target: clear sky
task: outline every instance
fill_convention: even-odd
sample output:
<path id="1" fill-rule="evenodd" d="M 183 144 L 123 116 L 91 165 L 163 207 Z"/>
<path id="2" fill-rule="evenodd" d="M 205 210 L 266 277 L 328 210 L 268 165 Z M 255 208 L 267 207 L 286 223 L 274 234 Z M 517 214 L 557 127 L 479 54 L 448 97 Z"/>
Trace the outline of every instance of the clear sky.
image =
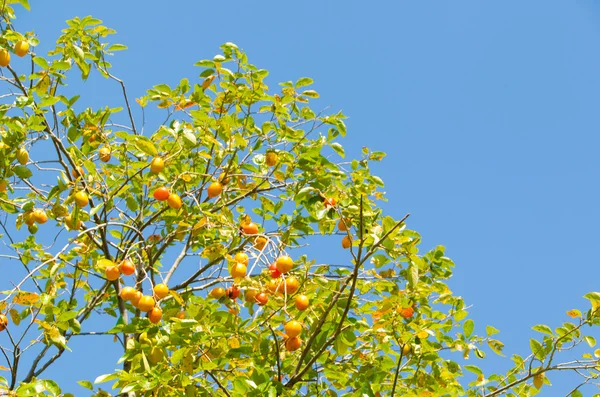
<path id="1" fill-rule="evenodd" d="M 114 73 L 125 81 L 132 96 L 141 96 L 147 88 L 160 83 L 176 84 L 183 76 L 194 80 L 199 71 L 192 63 L 217 54 L 219 45 L 230 40 L 248 52 L 251 62 L 270 71 L 269 85 L 306 76 L 313 78 L 321 98 L 317 104 L 347 113 L 348 137 L 343 142 L 349 156 L 358 156 L 363 145 L 388 153 L 375 172 L 385 180 L 388 202 L 383 207 L 397 219 L 410 212 L 409 226 L 422 234 L 424 248 L 442 244 L 457 265 L 450 287 L 466 299 L 480 334 L 489 323 L 502 331 L 498 336 L 506 345 L 505 352 L 527 354 L 531 326 L 544 322 L 554 327 L 567 320 L 565 312 L 576 307 L 587 309 L 584 293 L 598 289 L 599 260 L 594 253 L 599 246 L 600 146 L 600 7 L 595 0 L 413 1 L 231 1 L 224 3 L 200 1 L 157 1 L 67 1 L 53 2 L 32 0 L 32 13 L 21 12 L 16 26 L 21 30 L 35 29 L 44 40 L 57 38 L 66 18 L 91 14 L 119 32 L 110 40 L 130 46 L 112 60 Z M 121 106 L 118 88 L 98 79 L 86 84 L 88 103 L 93 106 Z M 99 359 L 97 371 L 76 367 L 75 352 L 47 374 L 55 377 L 69 367 L 83 379 L 113 368 L 110 360 Z M 510 367 L 509 361 L 471 362 L 499 372 Z M 568 385 L 555 382 L 555 392 L 568 391 Z M 46 41 L 37 51 L 49 48 Z"/>

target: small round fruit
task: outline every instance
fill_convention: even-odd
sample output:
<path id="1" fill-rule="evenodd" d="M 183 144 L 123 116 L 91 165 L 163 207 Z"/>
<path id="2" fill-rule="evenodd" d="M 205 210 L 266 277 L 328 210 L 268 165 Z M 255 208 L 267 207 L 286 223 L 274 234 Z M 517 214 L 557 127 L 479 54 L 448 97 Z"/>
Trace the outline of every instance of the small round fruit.
<path id="1" fill-rule="evenodd" d="M 169 289 L 167 285 L 161 283 L 154 286 L 154 289 L 153 289 L 155 297 L 160 300 L 167 296 L 169 293 Z"/>
<path id="2" fill-rule="evenodd" d="M 140 298 L 140 299 L 137 305 L 138 308 L 143 312 L 148 312 L 152 310 L 155 306 L 155 301 L 153 297 L 145 295 Z"/>
<path id="3" fill-rule="evenodd" d="M 80 166 L 78 166 L 72 170 L 72 177 L 76 179 L 83 176 L 85 172 L 83 168 Z"/>
<path id="4" fill-rule="evenodd" d="M 345 249 L 349 249 L 352 245 L 352 241 L 348 236 L 344 236 L 341 243 L 343 248 Z"/>
<path id="5" fill-rule="evenodd" d="M 281 280 L 272 279 L 267 282 L 267 290 L 272 293 L 276 293 L 276 292 L 280 291 L 282 283 Z"/>
<path id="6" fill-rule="evenodd" d="M 64 219 L 65 225 L 71 230 L 79 230 L 81 227 L 81 222 L 78 218 L 76 223 L 75 223 L 72 215 L 67 215 Z"/>
<path id="7" fill-rule="evenodd" d="M 23 57 L 28 53 L 29 49 L 29 44 L 27 41 L 23 40 L 18 40 L 15 44 L 13 49 L 16 55 L 20 57 Z"/>
<path id="8" fill-rule="evenodd" d="M 182 206 L 182 201 L 179 195 L 173 193 L 168 196 L 167 201 L 168 206 L 173 209 L 180 209 Z"/>
<path id="9" fill-rule="evenodd" d="M 255 289 L 251 288 L 250 288 L 248 289 L 247 289 L 244 295 L 245 301 L 247 302 L 251 302 L 251 303 L 255 302 L 255 297 L 258 295 L 259 291 Z"/>
<path id="10" fill-rule="evenodd" d="M 535 388 L 539 390 L 543 385 L 544 381 L 544 377 L 545 377 L 544 373 L 539 373 L 533 376 L 533 384 Z"/>
<path id="11" fill-rule="evenodd" d="M 402 317 L 407 319 L 412 317 L 414 314 L 414 308 L 409 306 L 410 307 L 405 307 L 400 310 L 400 314 Z"/>
<path id="12" fill-rule="evenodd" d="M 235 263 L 232 267 L 230 271 L 231 276 L 235 279 L 240 278 L 242 278 L 246 276 L 247 268 L 247 266 L 242 263 Z"/>
<path id="13" fill-rule="evenodd" d="M 265 305 L 268 301 L 268 295 L 263 292 L 262 292 L 255 296 L 255 298 L 256 302 L 261 306 Z"/>
<path id="14" fill-rule="evenodd" d="M 148 332 L 145 332 L 141 333 L 138 340 L 141 345 L 151 346 L 153 343 L 152 338 L 151 340 L 147 333 Z"/>
<path id="15" fill-rule="evenodd" d="M 219 299 L 226 295 L 226 291 L 224 288 L 220 287 L 217 287 L 210 291 L 210 296 L 215 299 Z"/>
<path id="16" fill-rule="evenodd" d="M 242 230 L 244 234 L 251 235 L 258 234 L 259 230 L 258 226 L 254 223 L 252 222 L 247 223 L 242 225 Z"/>
<path id="17" fill-rule="evenodd" d="M 2 314 L 0 314 L 0 331 L 2 331 L 6 329 L 8 325 L 8 319 L 6 315 Z"/>
<path id="18" fill-rule="evenodd" d="M 295 300 L 295 304 L 296 308 L 300 311 L 302 311 L 306 310 L 309 306 L 309 298 L 305 295 L 298 295 Z"/>
<path id="19" fill-rule="evenodd" d="M 164 169 L 165 165 L 164 160 L 160 157 L 154 157 L 150 164 L 150 169 L 152 173 L 159 173 Z"/>
<path id="20" fill-rule="evenodd" d="M 227 288 L 226 293 L 229 298 L 233 300 L 237 299 L 238 298 L 240 293 L 240 289 L 239 288 L 235 286 L 230 286 L 232 287 Z"/>
<path id="21" fill-rule="evenodd" d="M 5 67 L 9 65 L 10 61 L 10 54 L 6 49 L 2 48 L 1 50 L 0 48 L 0 65 L 1 67 Z"/>
<path id="22" fill-rule="evenodd" d="M 302 324 L 299 322 L 295 320 L 290 320 L 292 321 L 287 322 L 284 327 L 286 335 L 291 338 L 292 338 L 296 337 L 300 335 L 302 331 Z"/>
<path id="23" fill-rule="evenodd" d="M 155 346 L 154 348 L 153 346 L 148 356 L 148 361 L 152 364 L 156 364 L 164 359 L 165 355 L 164 351 L 160 348 Z"/>
<path id="24" fill-rule="evenodd" d="M 105 274 L 107 279 L 111 281 L 117 280 L 120 276 L 120 272 L 118 267 L 116 266 L 110 266 L 105 269 Z"/>
<path id="25" fill-rule="evenodd" d="M 35 222 L 35 220 L 33 216 L 33 211 L 25 211 L 27 212 L 23 213 L 23 221 L 26 225 L 30 226 L 34 224 Z"/>
<path id="26" fill-rule="evenodd" d="M 351 224 L 350 220 L 346 219 L 340 219 L 337 226 L 339 231 L 344 232 L 346 232 L 351 225 Z"/>
<path id="27" fill-rule="evenodd" d="M 102 162 L 106 162 L 110 161 L 111 157 L 111 152 L 110 148 L 107 147 L 103 147 L 99 149 L 99 158 Z"/>
<path id="28" fill-rule="evenodd" d="M 221 183 L 217 182 L 212 182 L 207 189 L 207 194 L 209 198 L 213 198 L 221 194 L 223 187 Z"/>
<path id="29" fill-rule="evenodd" d="M 267 239 L 265 237 L 259 236 L 254 241 L 254 247 L 258 250 L 263 250 L 267 243 Z"/>
<path id="30" fill-rule="evenodd" d="M 276 263 L 276 267 L 279 272 L 283 274 L 284 274 L 288 272 L 292 269 L 293 265 L 293 260 L 288 256 L 282 256 L 277 259 Z"/>
<path id="31" fill-rule="evenodd" d="M 289 337 L 285 342 L 285 346 L 287 351 L 293 351 L 297 350 L 301 347 L 302 341 L 300 338 L 296 337 Z"/>
<path id="32" fill-rule="evenodd" d="M 270 152 L 267 152 L 265 159 L 266 164 L 269 166 L 273 166 L 277 164 L 278 160 L 278 155 L 277 153 L 273 151 L 268 151 Z"/>
<path id="33" fill-rule="evenodd" d="M 293 294 L 297 291 L 299 287 L 299 283 L 296 277 L 290 276 L 292 277 L 287 277 L 285 281 L 285 289 L 287 294 L 289 295 Z"/>
<path id="34" fill-rule="evenodd" d="M 34 224 L 28 226 L 28 231 L 32 234 L 36 234 L 39 228 L 38 225 Z"/>
<path id="35" fill-rule="evenodd" d="M 45 211 L 41 209 L 35 209 L 32 213 L 32 217 L 35 222 L 39 224 L 43 224 L 47 222 L 48 218 L 48 217 Z"/>
<path id="36" fill-rule="evenodd" d="M 163 201 L 167 200 L 169 198 L 170 194 L 169 190 L 165 187 L 159 187 L 154 191 L 153 196 L 156 200 Z"/>
<path id="37" fill-rule="evenodd" d="M 334 198 L 325 198 L 324 201 L 324 206 L 327 208 L 335 207 L 337 203 L 336 199 Z"/>
<path id="38" fill-rule="evenodd" d="M 151 323 L 155 324 L 159 323 L 161 319 L 163 314 L 161 309 L 158 307 L 153 307 L 148 313 L 148 319 L 149 319 Z"/>
<path id="39" fill-rule="evenodd" d="M 21 148 L 17 151 L 16 156 L 16 158 L 18 162 L 22 165 L 26 165 L 28 163 L 29 159 L 29 154 L 26 149 L 22 148 Z M 1 65 L 0 63 L 0 66 L 7 66 L 5 65 Z M 0 55 L 0 59 L 1 59 L 1 55 Z M 0 52 L 1 53 L 2 49 Z"/>
<path id="40" fill-rule="evenodd" d="M 247 266 L 249 262 L 249 258 L 247 254 L 243 252 L 239 252 L 235 254 L 234 258 L 233 258 L 235 262 L 243 264 Z"/>
<path id="41" fill-rule="evenodd" d="M 277 267 L 276 263 L 272 263 L 269 267 L 269 271 L 272 278 L 277 278 L 281 277 L 281 273 L 277 268 Z"/>
<path id="42" fill-rule="evenodd" d="M 140 291 L 135 291 L 134 295 L 130 298 L 130 301 L 133 306 L 137 308 L 139 308 L 138 305 L 143 295 L 142 294 Z"/>
<path id="43" fill-rule="evenodd" d="M 135 271 L 135 266 L 132 261 L 128 260 L 129 259 L 124 259 L 119 265 L 119 269 L 121 273 L 127 276 L 132 275 Z"/>
<path id="44" fill-rule="evenodd" d="M 410 344 L 407 343 L 403 345 L 402 350 L 402 355 L 405 356 L 409 356 L 411 354 L 412 350 L 412 348 Z"/>
<path id="45" fill-rule="evenodd" d="M 78 191 L 74 196 L 75 203 L 78 207 L 82 208 L 88 205 L 89 203 L 89 199 L 87 194 L 83 191 Z"/>
<path id="46" fill-rule="evenodd" d="M 134 297 L 136 295 L 136 291 L 133 287 L 127 286 L 126 286 L 122 288 L 119 296 L 124 300 L 127 301 L 131 301 Z"/>
<path id="47" fill-rule="evenodd" d="M 8 181 L 6 180 L 0 180 L 0 192 L 5 192 L 7 191 Z"/>

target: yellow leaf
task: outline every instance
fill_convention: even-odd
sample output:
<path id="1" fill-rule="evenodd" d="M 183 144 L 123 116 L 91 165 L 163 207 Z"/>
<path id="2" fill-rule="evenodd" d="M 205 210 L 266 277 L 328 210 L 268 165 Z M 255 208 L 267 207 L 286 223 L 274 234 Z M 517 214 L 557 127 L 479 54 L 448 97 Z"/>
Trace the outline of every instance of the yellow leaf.
<path id="1" fill-rule="evenodd" d="M 13 303 L 22 305 L 26 306 L 30 306 L 38 302 L 39 301 L 39 297 L 38 295 L 34 293 L 24 292 L 19 292 L 13 299 Z"/>
<path id="2" fill-rule="evenodd" d="M 423 330 L 418 333 L 417 332 L 417 336 L 421 339 L 426 339 L 429 335 L 427 331 L 425 330 Z"/>
<path id="3" fill-rule="evenodd" d="M 240 347 L 240 343 L 238 339 L 234 337 L 232 338 L 230 338 L 228 343 L 231 348 L 238 348 Z"/>
<path id="4" fill-rule="evenodd" d="M 567 315 L 573 318 L 580 318 L 581 316 L 581 312 L 578 310 L 574 309 L 567 312 Z"/>
<path id="5" fill-rule="evenodd" d="M 6 370 L 4 371 L 9 370 L 9 368 L 5 367 L 1 365 L 0 366 L 0 370 Z"/>

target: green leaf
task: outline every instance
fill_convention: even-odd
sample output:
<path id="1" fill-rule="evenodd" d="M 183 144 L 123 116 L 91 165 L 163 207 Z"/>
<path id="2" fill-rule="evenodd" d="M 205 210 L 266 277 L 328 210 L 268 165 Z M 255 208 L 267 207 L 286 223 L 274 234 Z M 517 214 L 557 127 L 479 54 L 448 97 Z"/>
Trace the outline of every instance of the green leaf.
<path id="1" fill-rule="evenodd" d="M 319 94 L 315 91 L 313 90 L 306 90 L 301 93 L 301 96 L 304 96 L 312 98 L 319 98 Z"/>
<path id="2" fill-rule="evenodd" d="M 103 374 L 105 375 L 98 376 L 93 383 L 96 384 L 105 382 L 119 378 L 117 374 Z"/>
<path id="3" fill-rule="evenodd" d="M 417 265 L 413 263 L 409 263 L 411 264 L 408 267 L 407 276 L 407 280 L 409 284 L 410 287 L 413 288 L 417 285 L 419 278 L 419 270 Z"/>
<path id="4" fill-rule="evenodd" d="M 587 342 L 590 347 L 594 347 L 596 344 L 596 339 L 591 336 L 585 336 L 584 338 L 586 342 Z"/>
<path id="5" fill-rule="evenodd" d="M 25 166 L 20 165 L 14 167 L 14 171 L 17 176 L 23 179 L 27 179 L 31 177 L 32 176 L 32 172 L 29 168 Z"/>
<path id="6" fill-rule="evenodd" d="M 334 151 L 336 151 L 337 154 L 341 156 L 339 157 L 345 158 L 345 153 L 343 148 L 342 145 L 336 142 L 335 142 L 330 145 Z"/>
<path id="7" fill-rule="evenodd" d="M 85 380 L 83 381 L 78 381 L 77 383 L 83 387 L 89 389 L 89 390 L 93 390 L 93 384 L 90 382 Z"/>
<path id="8" fill-rule="evenodd" d="M 486 333 L 488 337 L 498 333 L 500 332 L 499 330 L 492 326 L 486 326 Z"/>
<path id="9" fill-rule="evenodd" d="M 465 365 L 462 367 L 466 370 L 476 374 L 477 375 L 483 375 L 483 374 L 482 370 L 478 367 L 473 365 Z"/>
<path id="10" fill-rule="evenodd" d="M 108 51 L 117 51 L 126 50 L 129 48 L 125 45 L 121 44 L 112 44 L 108 49 Z"/>
<path id="11" fill-rule="evenodd" d="M 313 79 L 307 77 L 303 77 L 298 80 L 295 85 L 295 88 L 300 88 L 306 86 L 311 85 L 314 83 Z"/>
<path id="12" fill-rule="evenodd" d="M 541 324 L 539 325 L 534 326 L 531 328 L 535 331 L 546 334 L 552 336 L 554 336 L 554 334 L 551 328 L 545 325 Z"/>
<path id="13" fill-rule="evenodd" d="M 538 360 L 542 361 L 545 359 L 545 355 L 544 350 L 541 343 L 538 341 L 534 339 L 530 339 L 530 347 L 532 352 Z"/>
<path id="14" fill-rule="evenodd" d="M 471 336 L 474 329 L 474 321 L 471 319 L 467 319 L 469 320 L 466 320 L 463 326 L 465 337 L 469 338 Z"/>
<path id="15" fill-rule="evenodd" d="M 187 128 L 183 130 L 183 139 L 186 144 L 186 146 L 191 147 L 193 147 L 197 145 L 197 140 L 193 130 Z"/>
<path id="16" fill-rule="evenodd" d="M 157 156 L 158 152 L 154 144 L 146 137 L 140 136 L 136 136 L 134 139 L 134 145 L 141 151 L 148 155 L 153 156 Z"/>

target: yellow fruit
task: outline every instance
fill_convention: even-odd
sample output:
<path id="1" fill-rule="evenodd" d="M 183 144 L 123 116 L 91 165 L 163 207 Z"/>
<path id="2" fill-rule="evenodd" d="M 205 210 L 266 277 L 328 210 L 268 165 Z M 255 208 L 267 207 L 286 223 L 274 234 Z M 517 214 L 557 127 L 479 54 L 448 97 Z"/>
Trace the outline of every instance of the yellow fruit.
<path id="1" fill-rule="evenodd" d="M 247 289 L 244 296 L 246 301 L 249 302 L 255 302 L 255 298 L 259 293 L 259 291 L 255 289 L 249 289 L 251 288 Z"/>
<path id="2" fill-rule="evenodd" d="M 1 50 L 0 48 L 0 65 L 1 67 L 5 67 L 9 65 L 10 61 L 10 54 L 6 49 L 2 48 Z"/>
<path id="3" fill-rule="evenodd" d="M 75 224 L 73 217 L 71 216 L 73 215 L 69 215 L 65 217 L 64 221 L 66 226 L 71 230 L 79 230 L 81 227 L 81 222 L 78 218 L 76 223 Z"/>
<path id="4" fill-rule="evenodd" d="M 180 209 L 182 206 L 182 201 L 179 195 L 175 194 L 176 193 L 172 193 L 168 196 L 167 201 L 167 203 L 170 208 L 176 209 Z"/>
<path id="5" fill-rule="evenodd" d="M 120 293 L 120 297 L 124 300 L 129 301 L 135 296 L 136 292 L 136 290 L 132 287 L 128 286 L 124 286 L 126 287 L 123 287 Z"/>
<path id="6" fill-rule="evenodd" d="M 258 250 L 263 250 L 267 243 L 267 239 L 265 237 L 259 236 L 254 241 L 254 247 Z"/>
<path id="7" fill-rule="evenodd" d="M 154 294 L 157 299 L 161 299 L 165 297 L 169 294 L 169 289 L 167 285 L 163 284 L 158 284 L 156 285 L 155 285 L 153 290 Z"/>
<path id="8" fill-rule="evenodd" d="M 403 345 L 402 350 L 402 354 L 403 356 L 407 356 L 411 354 L 412 350 L 412 348 L 410 344 L 407 343 Z"/>
<path id="9" fill-rule="evenodd" d="M 306 310 L 309 306 L 309 298 L 305 295 L 298 295 L 295 300 L 295 305 L 298 310 L 302 311 Z"/>
<path id="10" fill-rule="evenodd" d="M 161 319 L 163 314 L 161 309 L 159 307 L 155 307 L 150 311 L 148 313 L 148 319 L 149 319 L 151 323 L 155 324 L 159 323 Z"/>
<path id="11" fill-rule="evenodd" d="M 88 195 L 83 191 L 79 191 L 74 195 L 74 199 L 77 206 L 81 208 L 87 206 L 89 202 Z"/>
<path id="12" fill-rule="evenodd" d="M 15 44 L 13 49 L 16 55 L 20 57 L 21 57 L 25 56 L 28 52 L 30 47 L 28 42 L 24 40 L 20 40 L 15 43 Z"/>
<path id="13" fill-rule="evenodd" d="M 120 272 L 118 266 L 110 266 L 105 269 L 105 273 L 106 277 L 109 281 L 113 281 L 118 279 L 120 276 Z"/>
<path id="14" fill-rule="evenodd" d="M 215 287 L 210 293 L 211 297 L 212 297 L 215 299 L 219 299 L 225 295 L 226 293 L 225 289 L 221 287 Z"/>
<path id="15" fill-rule="evenodd" d="M 32 214 L 32 217 L 35 222 L 39 224 L 43 224 L 47 222 L 48 218 L 47 214 L 41 209 L 35 209 Z"/>
<path id="16" fill-rule="evenodd" d="M 286 340 L 285 345 L 287 351 L 294 351 L 300 348 L 301 346 L 301 339 L 297 337 L 291 337 Z"/>
<path id="17" fill-rule="evenodd" d="M 277 164 L 278 160 L 278 156 L 276 152 L 271 151 L 266 154 L 265 161 L 268 166 L 273 166 Z"/>
<path id="18" fill-rule="evenodd" d="M 247 266 L 242 263 L 235 263 L 232 267 L 230 273 L 233 278 L 242 278 L 246 276 L 247 268 Z"/>
<path id="19" fill-rule="evenodd" d="M 536 374 L 533 378 L 533 384 L 535 388 L 539 390 L 542 386 L 544 382 L 544 377 L 545 377 L 544 373 L 538 373 L 540 374 Z"/>
<path id="20" fill-rule="evenodd" d="M 156 157 L 151 161 L 150 168 L 152 173 L 159 173 L 164 169 L 165 165 L 164 160 L 160 157 Z"/>
<path id="21" fill-rule="evenodd" d="M 17 151 L 16 156 L 16 158 L 18 162 L 22 165 L 26 165 L 28 163 L 29 159 L 29 154 L 26 149 L 22 148 L 21 148 Z M 1 66 L 6 66 L 4 65 L 0 65 Z M 0 58 L 1 60 L 1 55 Z"/>
<path id="22" fill-rule="evenodd" d="M 296 320 L 292 320 L 287 323 L 286 323 L 284 327 L 286 335 L 291 338 L 293 338 L 299 336 L 302 331 L 302 324 Z"/>
<path id="23" fill-rule="evenodd" d="M 217 196 L 222 193 L 223 188 L 221 183 L 217 182 L 212 182 L 209 186 L 207 190 L 207 194 L 209 198 L 213 198 Z"/>
<path id="24" fill-rule="evenodd" d="M 0 331 L 1 331 L 5 330 L 8 325 L 8 319 L 6 315 L 2 314 L 0 314 Z"/>
<path id="25" fill-rule="evenodd" d="M 85 172 L 85 170 L 80 166 L 78 166 L 72 170 L 72 177 L 76 179 L 83 176 Z"/>
<path id="26" fill-rule="evenodd" d="M 233 258 L 235 262 L 240 263 L 241 263 L 247 266 L 249 262 L 249 258 L 247 254 L 243 252 L 239 252 L 235 254 L 234 258 Z"/>
<path id="27" fill-rule="evenodd" d="M 8 181 L 4 180 L 0 180 L 0 192 L 5 192 L 7 191 Z"/>
<path id="28" fill-rule="evenodd" d="M 107 147 L 103 147 L 99 149 L 99 158 L 102 162 L 106 162 L 110 161 L 111 157 L 111 152 L 110 148 Z"/>
<path id="29" fill-rule="evenodd" d="M 293 265 L 293 260 L 288 256 L 282 256 L 277 259 L 276 266 L 277 270 L 281 273 L 284 274 L 288 272 L 292 269 Z"/>
<path id="30" fill-rule="evenodd" d="M 348 230 L 348 229 L 351 225 L 351 221 L 348 219 L 340 219 L 337 226 L 339 231 L 344 232 Z"/>
<path id="31" fill-rule="evenodd" d="M 23 220 L 26 225 L 30 226 L 34 224 L 35 222 L 35 220 L 33 216 L 33 211 L 28 211 L 23 214 Z"/>
<path id="32" fill-rule="evenodd" d="M 164 359 L 165 355 L 164 351 L 161 348 L 157 347 L 152 347 L 152 348 L 148 356 L 148 361 L 153 364 L 156 364 Z"/>
<path id="33" fill-rule="evenodd" d="M 151 296 L 142 296 L 139 301 L 138 300 L 137 307 L 143 312 L 148 312 L 152 310 L 155 306 L 155 301 L 153 297 Z"/>

